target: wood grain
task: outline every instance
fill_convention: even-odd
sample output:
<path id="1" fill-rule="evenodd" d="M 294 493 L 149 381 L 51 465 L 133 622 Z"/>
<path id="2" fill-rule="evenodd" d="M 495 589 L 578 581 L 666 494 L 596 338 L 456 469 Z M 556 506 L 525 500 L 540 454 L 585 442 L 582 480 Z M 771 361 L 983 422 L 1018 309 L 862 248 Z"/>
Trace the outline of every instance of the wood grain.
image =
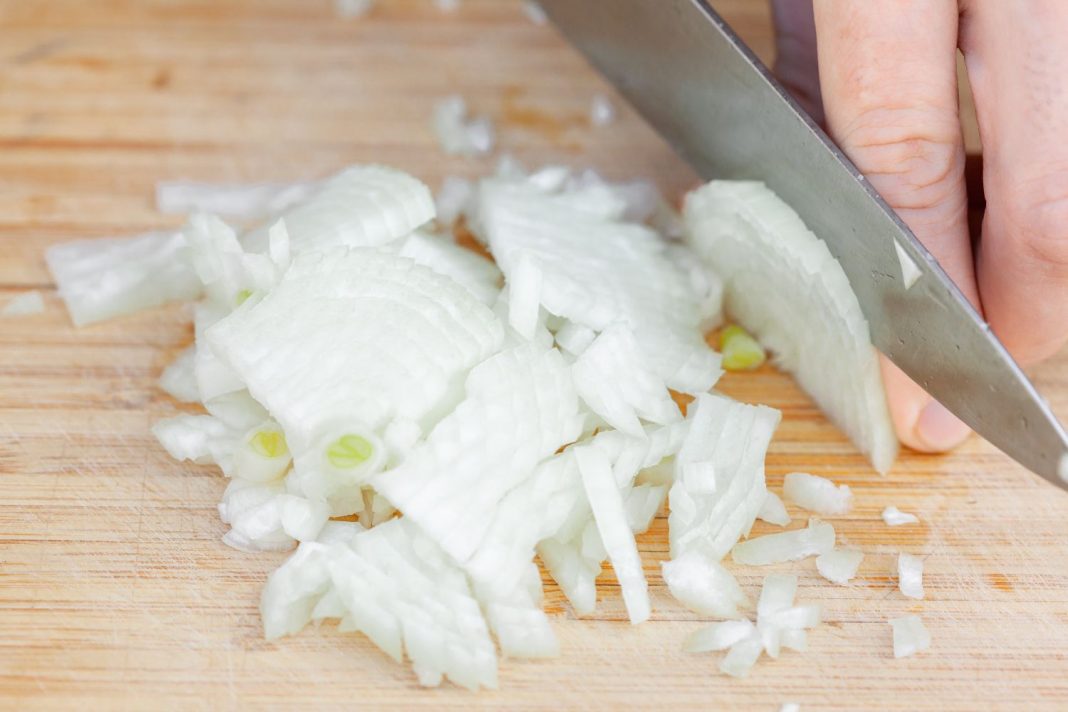
<path id="1" fill-rule="evenodd" d="M 502 661 L 499 692 L 474 695 L 450 686 L 428 692 L 362 638 L 323 627 L 271 645 L 263 641 L 256 606 L 262 581 L 282 555 L 249 556 L 224 547 L 215 507 L 225 483 L 212 469 L 173 463 L 151 439 L 149 425 L 178 407 L 155 386 L 160 369 L 191 337 L 188 311 L 179 305 L 80 330 L 71 328 L 40 257 L 47 245 L 72 238 L 127 233 L 177 222 L 153 211 L 153 184 L 160 179 L 291 180 L 319 176 L 350 162 L 382 161 L 414 172 L 435 186 L 446 173 L 478 175 L 492 163 L 443 158 L 428 129 L 429 108 L 438 97 L 456 91 L 501 122 L 501 146 L 531 164 L 555 161 L 596 168 L 615 178 L 649 175 L 675 196 L 695 178 L 629 110 L 610 129 L 590 130 L 583 122 L 592 96 L 607 87 L 551 29 L 531 24 L 514 1 L 466 0 L 457 15 L 439 15 L 430 0 L 381 0 L 371 18 L 338 20 L 329 1 L 268 0 L 3 0 L 0 11 L 0 303 L 32 287 L 46 291 L 46 313 L 0 321 L 0 706 L 6 709 L 213 709 L 354 706 L 361 708 L 656 708 L 773 710 L 788 700 L 812 709 L 1065 709 L 1068 705 L 1068 499 L 975 438 L 949 457 L 904 454 L 889 477 L 879 478 L 788 379 L 770 369 L 727 379 L 724 390 L 744 400 L 770 403 L 786 414 L 768 460 L 769 485 L 777 489 L 784 473 L 801 468 L 849 484 L 856 493 L 856 511 L 834 521 L 842 539 L 868 553 L 855 584 L 839 588 L 817 578 L 812 561 L 770 569 L 801 571 L 800 600 L 823 603 L 827 622 L 812 633 L 810 653 L 763 661 L 744 682 L 717 675 L 718 656 L 682 654 L 679 643 L 699 622 L 666 595 L 657 568 L 667 548 L 664 518 L 640 541 L 655 606 L 651 623 L 628 626 L 615 583 L 602 578 L 598 614 L 577 619 L 551 582 L 545 590 L 564 654 L 551 661 Z M 929 653 L 894 661 L 887 618 L 920 611 L 934 639 Z M 761 0 L 724 0 L 717 4 L 765 58 L 771 53 L 766 8 Z M 890 570 L 898 550 L 925 556 L 927 599 L 916 603 L 898 595 Z M 1036 379 L 1059 413 L 1068 415 L 1068 360 L 1060 358 L 1041 369 Z M 921 525 L 889 529 L 878 515 L 890 503 L 920 516 Z M 754 594 L 767 570 L 733 567 L 745 589 Z"/>

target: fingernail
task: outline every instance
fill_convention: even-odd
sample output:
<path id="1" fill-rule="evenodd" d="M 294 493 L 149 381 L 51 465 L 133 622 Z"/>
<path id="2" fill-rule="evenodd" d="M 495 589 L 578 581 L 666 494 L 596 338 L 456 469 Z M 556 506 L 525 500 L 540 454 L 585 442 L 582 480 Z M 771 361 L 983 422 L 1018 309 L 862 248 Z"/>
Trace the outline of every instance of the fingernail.
<path id="1" fill-rule="evenodd" d="M 969 434 L 970 428 L 937 401 L 932 401 L 922 410 L 917 422 L 916 431 L 919 438 L 932 450 L 941 451 L 952 449 L 961 443 Z"/>

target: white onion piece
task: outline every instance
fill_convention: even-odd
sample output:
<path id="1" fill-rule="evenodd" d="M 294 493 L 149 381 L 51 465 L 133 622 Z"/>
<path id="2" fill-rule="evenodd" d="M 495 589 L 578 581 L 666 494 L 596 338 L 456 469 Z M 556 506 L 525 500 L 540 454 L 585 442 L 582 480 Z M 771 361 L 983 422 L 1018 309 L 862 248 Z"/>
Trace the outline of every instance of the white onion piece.
<path id="1" fill-rule="evenodd" d="M 794 472 L 786 475 L 784 479 L 783 494 L 786 499 L 805 509 L 824 515 L 841 515 L 849 512 L 852 505 L 852 493 L 847 485 L 837 486 L 828 479 L 801 472 Z"/>
<path id="2" fill-rule="evenodd" d="M 922 276 L 922 272 L 916 264 L 899 243 L 895 241 L 894 246 L 901 270 L 902 281 L 907 291 Z"/>
<path id="3" fill-rule="evenodd" d="M 577 392 L 588 407 L 615 428 L 631 435 L 641 435 L 643 431 L 639 418 L 649 423 L 666 424 L 682 420 L 682 415 L 669 393 L 663 380 L 648 368 L 633 332 L 623 324 L 613 324 L 599 334 L 577 359 L 572 368 L 572 374 Z"/>
<path id="4" fill-rule="evenodd" d="M 374 487 L 458 561 L 465 562 L 475 553 L 491 524 L 500 499 L 531 475 L 538 463 L 578 436 L 581 430 L 578 402 L 567 368 L 560 353 L 531 343 L 501 352 L 478 365 L 469 373 L 465 385 L 466 397 L 432 429 L 426 440 L 415 448 L 398 468 L 381 473 L 372 480 Z"/>
<path id="5" fill-rule="evenodd" d="M 373 249 L 334 249 L 327 252 L 299 252 L 281 282 L 257 304 L 245 305 L 209 329 L 205 337 L 215 353 L 246 382 L 252 395 L 267 407 L 283 428 L 299 472 L 325 471 L 329 445 L 349 433 L 373 441 L 376 433 L 398 415 L 418 421 L 451 395 L 455 377 L 496 351 L 504 336 L 500 325 L 491 312 L 459 284 L 408 259 Z M 304 494 L 317 498 L 328 495 L 318 484 Z"/>
<path id="6" fill-rule="evenodd" d="M 751 636 L 755 633 L 755 627 L 751 621 L 743 619 L 722 621 L 697 630 L 688 636 L 683 645 L 683 650 L 692 653 L 726 650 L 738 642 Z"/>
<path id="7" fill-rule="evenodd" d="M 779 712 L 800 712 L 800 703 L 795 703 L 788 702 L 782 704 L 780 708 Z"/>
<path id="8" fill-rule="evenodd" d="M 219 464 L 218 452 L 230 453 L 236 445 L 238 434 L 220 420 L 210 415 L 192 415 L 184 414 L 157 421 L 152 427 L 152 433 L 172 458 L 179 461 L 188 460 L 198 464 Z"/>
<path id="9" fill-rule="evenodd" d="M 602 94 L 597 94 L 592 98 L 590 108 L 589 116 L 590 124 L 594 127 L 602 127 L 610 125 L 615 121 L 617 112 L 615 107 L 610 97 Z"/>
<path id="10" fill-rule="evenodd" d="M 863 553 L 855 550 L 846 550 L 836 549 L 820 555 L 816 558 L 816 568 L 820 575 L 832 582 L 844 585 L 855 575 L 863 558 Z"/>
<path id="11" fill-rule="evenodd" d="M 317 502 L 293 495 L 285 494 L 280 496 L 280 521 L 283 531 L 290 537 L 298 541 L 314 541 L 317 537 L 329 518 L 330 514 L 329 506 L 324 502 Z"/>
<path id="12" fill-rule="evenodd" d="M 623 222 L 606 213 L 620 213 L 624 205 L 608 188 L 593 186 L 580 192 L 549 194 L 531 183 L 488 179 L 480 183 L 475 229 L 485 236 L 495 258 L 511 287 L 516 271 L 536 268 L 540 278 L 539 301 L 549 313 L 599 332 L 618 322 L 626 325 L 634 332 L 648 367 L 672 389 L 695 394 L 707 391 L 720 375 L 719 358 L 705 343 L 699 327 L 702 317 L 698 300 L 673 263 L 664 254 L 664 244 L 656 234 L 641 225 Z"/>
<path id="13" fill-rule="evenodd" d="M 160 212 L 170 214 L 188 214 L 203 212 L 241 220 L 264 218 L 287 208 L 305 198 L 316 189 L 317 184 L 309 182 L 287 183 L 229 184 L 189 181 L 161 181 L 155 185 L 156 207 Z"/>
<path id="14" fill-rule="evenodd" d="M 475 188 L 472 181 L 456 176 L 445 176 L 440 189 L 435 197 L 435 204 L 438 224 L 447 227 L 452 227 L 460 216 L 469 210 L 475 195 Z"/>
<path id="15" fill-rule="evenodd" d="M 702 394 L 690 405 L 688 411 L 689 428 L 676 460 L 676 471 L 682 474 L 690 463 L 711 463 L 716 480 L 713 493 L 691 491 L 688 487 L 684 476 L 678 475 L 669 493 L 670 508 L 669 527 L 672 557 L 676 558 L 689 551 L 700 551 L 713 560 L 719 561 L 752 525 L 766 498 L 764 474 L 764 456 L 781 414 L 767 407 L 741 404 L 724 397 Z"/>
<path id="16" fill-rule="evenodd" d="M 483 304 L 492 305 L 499 296 L 502 277 L 500 270 L 489 260 L 444 238 L 417 230 L 402 242 L 398 254 L 403 257 L 407 257 L 439 274 L 449 277 L 467 289 Z"/>
<path id="17" fill-rule="evenodd" d="M 760 510 L 757 515 L 758 518 L 766 522 L 780 526 L 788 526 L 792 520 L 787 511 L 783 502 L 774 492 L 768 491 L 766 498 Z"/>
<path id="18" fill-rule="evenodd" d="M 384 608 L 389 621 L 400 630 L 406 653 L 414 665 L 441 675 L 466 688 L 496 687 L 496 659 L 488 629 L 463 573 L 435 544 L 403 519 L 395 519 L 355 536 L 351 545 L 352 557 L 347 552 L 330 562 L 331 576 L 358 627 L 370 636 L 385 623 L 377 609 Z"/>
<path id="19" fill-rule="evenodd" d="M 452 13 L 459 9 L 462 0 L 435 0 L 435 6 L 440 12 Z"/>
<path id="20" fill-rule="evenodd" d="M 930 635 L 919 616 L 915 615 L 911 615 L 889 620 L 892 627 L 893 635 L 894 658 L 900 658 L 907 657 L 919 652 L 926 650 L 930 647 L 931 639 Z"/>
<path id="21" fill-rule="evenodd" d="M 877 355 L 871 341 L 869 328 L 843 269 L 830 252 L 826 244 L 807 229 L 797 214 L 762 183 L 715 181 L 687 196 L 684 212 L 688 230 L 687 239 L 696 252 L 726 280 L 726 310 L 774 354 L 778 364 L 790 372 L 836 424 L 846 432 L 860 450 L 868 455 L 877 471 L 886 472 L 896 455 L 897 443 L 886 402 Z"/>
<path id="22" fill-rule="evenodd" d="M 899 581 L 899 589 L 902 594 L 910 598 L 919 599 L 924 599 L 924 592 L 922 579 L 923 575 L 924 562 L 922 558 L 905 553 L 899 553 L 897 565 Z"/>
<path id="23" fill-rule="evenodd" d="M 8 317 L 23 316 L 41 313 L 45 310 L 43 298 L 39 290 L 29 290 L 10 299 L 0 311 L 0 316 Z"/>
<path id="24" fill-rule="evenodd" d="M 268 422 L 257 426 L 244 435 L 239 446 L 235 449 L 232 467 L 232 476 L 253 482 L 269 482 L 281 478 L 289 467 L 291 456 L 285 441 L 284 435 L 276 423 Z"/>
<path id="25" fill-rule="evenodd" d="M 770 574 L 764 578 L 760 595 L 757 606 L 758 621 L 763 619 L 779 611 L 787 609 L 793 606 L 798 584 L 798 576 L 790 574 Z"/>
<path id="26" fill-rule="evenodd" d="M 335 10 L 340 17 L 351 19 L 361 17 L 369 13 L 374 8 L 375 0 L 335 0 Z"/>
<path id="27" fill-rule="evenodd" d="M 200 295 L 202 286 L 189 260 L 187 240 L 181 232 L 152 232 L 128 238 L 97 238 L 57 244 L 49 248 L 45 254 L 48 266 L 75 325 L 82 326 L 178 300 L 192 300 Z"/>
<path id="28" fill-rule="evenodd" d="M 201 398 L 195 374 L 196 352 L 195 345 L 182 350 L 178 355 L 164 370 L 160 377 L 159 382 L 161 389 L 180 402 L 199 402 Z"/>
<path id="29" fill-rule="evenodd" d="M 829 552 L 834 548 L 835 534 L 833 525 L 810 518 L 807 528 L 762 536 L 739 543 L 731 551 L 733 560 L 738 563 L 749 565 L 767 565 L 800 559 Z"/>
<path id="30" fill-rule="evenodd" d="M 733 644 L 719 666 L 720 671 L 730 676 L 738 678 L 744 678 L 759 658 L 764 649 L 763 643 L 759 634 L 755 632 L 749 636 Z"/>
<path id="31" fill-rule="evenodd" d="M 596 332 L 587 327 L 565 320 L 565 324 L 555 332 L 554 338 L 558 347 L 563 351 L 573 356 L 578 356 L 591 345 L 596 337 Z"/>
<path id="32" fill-rule="evenodd" d="M 278 216 L 286 225 L 293 253 L 314 249 L 319 250 L 341 245 L 356 247 L 383 245 L 408 235 L 434 218 L 435 212 L 433 197 L 428 187 L 410 175 L 394 169 L 376 165 L 351 166 L 316 185 L 316 190 L 305 199 L 288 208 Z M 275 224 L 275 219 L 242 237 L 242 243 L 248 251 L 266 253 L 269 246 L 269 226 Z"/>
<path id="33" fill-rule="evenodd" d="M 575 453 L 585 491 L 607 553 L 621 587 L 631 624 L 637 624 L 647 620 L 651 612 L 646 582 L 633 533 L 627 525 L 622 499 L 612 474 L 611 463 L 603 453 L 593 447 L 578 447 Z"/>
<path id="34" fill-rule="evenodd" d="M 469 117 L 466 102 L 461 96 L 452 95 L 436 103 L 433 110 L 432 127 L 441 147 L 448 155 L 477 156 L 491 153 L 495 143 L 495 132 L 492 122 L 486 117 Z"/>
<path id="35" fill-rule="evenodd" d="M 690 610 L 702 615 L 720 618 L 731 618 L 737 615 L 737 606 L 748 604 L 748 600 L 734 577 L 719 563 L 698 552 L 688 552 L 675 559 L 662 564 L 663 578 L 673 596 Z"/>
<path id="36" fill-rule="evenodd" d="M 895 506 L 887 506 L 882 513 L 882 520 L 889 526 L 898 526 L 917 523 L 919 522 L 918 518 L 912 514 L 903 512 Z"/>
<path id="37" fill-rule="evenodd" d="M 663 503 L 667 495 L 668 488 L 663 485 L 656 485 L 647 483 L 633 487 L 624 498 L 624 503 L 628 525 L 635 534 L 641 534 L 648 530 L 652 522 Z"/>

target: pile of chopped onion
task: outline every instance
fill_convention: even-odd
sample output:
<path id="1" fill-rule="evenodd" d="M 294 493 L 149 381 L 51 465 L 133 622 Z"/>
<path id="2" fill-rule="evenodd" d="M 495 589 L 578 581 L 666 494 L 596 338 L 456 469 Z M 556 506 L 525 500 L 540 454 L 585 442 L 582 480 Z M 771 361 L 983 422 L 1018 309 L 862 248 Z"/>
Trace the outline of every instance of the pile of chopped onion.
<path id="1" fill-rule="evenodd" d="M 181 231 L 57 245 L 47 259 L 75 324 L 86 324 L 172 301 L 199 299 L 192 310 L 195 339 L 160 376 L 161 389 L 182 403 L 200 403 L 203 413 L 177 412 L 152 427 L 159 442 L 175 459 L 216 466 L 229 481 L 218 507 L 227 545 L 246 552 L 294 551 L 266 582 L 260 608 L 267 639 L 294 634 L 313 621 L 336 620 L 341 631 L 359 631 L 398 662 L 408 659 L 420 684 L 433 686 L 445 679 L 472 689 L 497 685 L 497 650 L 510 658 L 559 655 L 554 628 L 543 610 L 538 557 L 580 616 L 595 611 L 598 574 L 610 562 L 632 624 L 648 620 L 652 605 L 636 539 L 669 500 L 670 559 L 662 563 L 663 578 L 678 601 L 701 615 L 731 619 L 691 636 L 685 647 L 693 651 L 728 650 L 720 670 L 743 677 L 760 655 L 807 648 L 806 630 L 819 623 L 819 607 L 794 605 L 797 577 L 769 575 L 757 606 L 756 624 L 737 618 L 750 601 L 722 560 L 729 551 L 737 564 L 763 565 L 816 556 L 819 572 L 836 583 L 849 581 L 860 562 L 860 552 L 835 551 L 835 529 L 825 522 L 744 541 L 757 517 L 784 527 L 791 522 L 782 501 L 765 487 L 764 459 L 781 413 L 710 392 L 721 375 L 721 356 L 708 346 L 703 334 L 721 323 L 721 279 L 670 237 L 678 218 L 646 181 L 617 184 L 555 165 L 530 173 L 506 156 L 494 175 L 477 182 L 448 178 L 436 198 L 413 176 L 381 166 L 352 166 L 325 180 L 283 188 L 161 184 L 160 205 L 172 209 L 209 207 L 238 217 L 270 213 L 264 223 L 242 232 L 213 214 L 195 213 Z M 858 424 L 874 412 L 864 330 L 825 267 L 837 300 L 823 306 L 838 319 L 815 333 L 831 347 L 848 347 L 848 395 L 864 401 L 850 410 L 835 396 L 833 406 L 861 444 L 883 463 L 889 451 L 878 423 Z M 491 150 L 492 126 L 468 119 L 462 99 L 454 96 L 437 107 L 434 126 L 447 151 L 471 155 Z M 786 477 L 786 499 L 824 515 L 848 511 L 851 494 L 823 479 L 797 473 Z M 731 230 L 738 221 L 704 190 L 690 207 L 691 229 L 708 232 L 717 214 Z M 731 366 L 752 367 L 764 358 L 761 346 L 738 328 L 724 343 Z M 462 218 L 493 256 L 492 262 L 434 231 Z M 901 555 L 901 590 L 911 596 L 921 584 L 914 564 Z M 684 415 L 669 389 L 695 396 Z M 742 301 L 751 306 L 779 298 L 747 292 Z M 752 257 L 758 272 L 773 278 L 775 269 Z M 756 330 L 774 350 L 788 343 Z"/>

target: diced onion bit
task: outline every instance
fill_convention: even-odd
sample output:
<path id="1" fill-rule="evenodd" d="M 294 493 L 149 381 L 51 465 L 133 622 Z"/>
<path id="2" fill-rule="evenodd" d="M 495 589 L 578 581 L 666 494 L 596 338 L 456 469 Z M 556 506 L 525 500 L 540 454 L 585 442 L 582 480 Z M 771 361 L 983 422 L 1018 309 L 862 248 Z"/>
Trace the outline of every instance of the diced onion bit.
<path id="1" fill-rule="evenodd" d="M 799 703 L 794 703 L 788 702 L 782 704 L 780 708 L 779 712 L 800 712 L 801 707 Z"/>
<path id="2" fill-rule="evenodd" d="M 732 371 L 745 371 L 758 369 L 766 360 L 766 353 L 757 341 L 741 327 L 736 325 L 731 325 L 724 328 L 720 333 L 719 344 L 723 357 L 722 365 L 725 370 Z"/>
<path id="3" fill-rule="evenodd" d="M 348 434 L 342 436 L 328 446 L 326 453 L 327 459 L 331 465 L 340 469 L 352 469 L 365 463 L 373 453 L 373 445 L 362 435 Z"/>
<path id="4" fill-rule="evenodd" d="M 790 524 L 792 520 L 787 511 L 783 502 L 775 493 L 768 491 L 763 505 L 758 513 L 757 518 L 769 523 L 781 526 L 786 526 Z"/>
<path id="5" fill-rule="evenodd" d="M 895 252 L 898 258 L 902 276 L 902 281 L 906 289 L 910 289 L 917 280 L 922 276 L 922 272 L 916 264 L 899 243 L 895 241 L 894 244 Z"/>
<path id="6" fill-rule="evenodd" d="M 735 545 L 731 551 L 733 560 L 737 563 L 751 565 L 769 565 L 824 554 L 832 550 L 835 543 L 835 531 L 831 524 L 810 518 L 807 528 L 757 537 Z"/>
<path id="7" fill-rule="evenodd" d="M 801 472 L 788 473 L 784 478 L 783 493 L 785 498 L 803 508 L 824 515 L 839 515 L 848 513 L 852 505 L 852 493 L 847 485 L 837 486 L 828 479 Z"/>
<path id="8" fill-rule="evenodd" d="M 919 599 L 924 599 L 924 591 L 922 582 L 924 563 L 922 558 L 902 552 L 898 557 L 897 567 L 899 580 L 899 588 L 902 594 L 910 598 Z"/>
<path id="9" fill-rule="evenodd" d="M 10 299 L 0 311 L 0 316 L 10 317 L 15 316 L 22 316 L 40 313 L 44 311 L 44 304 L 42 296 L 40 292 L 36 290 L 30 290 Z"/>
<path id="10" fill-rule="evenodd" d="M 835 550 L 822 554 L 816 558 L 816 567 L 821 576 L 832 582 L 844 585 L 855 576 L 857 570 L 863 558 L 863 552 L 852 550 Z"/>
<path id="11" fill-rule="evenodd" d="M 903 658 L 928 649 L 930 647 L 931 639 L 930 635 L 919 616 L 914 615 L 889 620 L 893 633 L 893 649 L 895 658 Z"/>
<path id="12" fill-rule="evenodd" d="M 616 117 L 616 109 L 611 99 L 603 94 L 599 94 L 594 96 L 591 102 L 590 113 L 590 122 L 593 127 L 601 127 L 606 126 L 614 122 Z"/>
<path id="13" fill-rule="evenodd" d="M 918 523 L 919 519 L 913 514 L 902 512 L 895 506 L 887 506 L 882 513 L 882 518 L 888 526 L 897 526 Z"/>
<path id="14" fill-rule="evenodd" d="M 744 324 L 762 323 L 756 333 L 882 468 L 893 456 L 869 333 L 842 272 L 823 245 L 768 190 L 744 183 L 713 183 L 688 200 L 687 228 L 708 266 L 678 241 L 679 218 L 649 181 L 610 183 L 594 172 L 549 165 L 530 174 L 516 160 L 503 156 L 494 175 L 480 181 L 449 178 L 436 198 L 413 176 L 382 166 L 352 166 L 322 181 L 271 185 L 172 184 L 158 186 L 159 207 L 179 211 L 208 206 L 237 217 L 275 216 L 243 233 L 208 212 L 195 211 L 183 231 L 54 245 L 46 256 L 68 311 L 79 326 L 180 299 L 200 299 L 193 310 L 195 341 L 162 374 L 159 386 L 178 400 L 203 404 L 205 414 L 182 413 L 153 424 L 152 432 L 173 459 L 218 467 L 229 480 L 218 506 L 225 545 L 248 552 L 296 550 L 268 579 L 259 606 L 267 639 L 294 634 L 311 622 L 339 618 L 339 631 L 359 631 L 398 663 L 407 659 L 421 686 L 448 681 L 472 689 L 497 686 L 497 657 L 557 656 L 560 646 L 544 609 L 537 555 L 579 615 L 596 610 L 598 577 L 609 562 L 633 624 L 650 618 L 650 595 L 635 535 L 646 531 L 667 497 L 671 560 L 663 563 L 663 580 L 680 603 L 701 614 L 729 619 L 693 633 L 684 645 L 690 651 L 726 650 L 719 669 L 742 678 L 761 655 L 808 648 L 808 629 L 820 623 L 820 606 L 794 603 L 798 577 L 776 574 L 765 578 L 754 621 L 737 619 L 748 598 L 721 560 L 729 551 L 737 563 L 762 566 L 816 555 L 819 572 L 833 581 L 847 582 L 860 562 L 860 552 L 834 551 L 835 528 L 814 518 L 804 528 L 746 540 L 757 516 L 784 526 L 791 521 L 781 500 L 767 491 L 764 461 L 781 413 L 710 392 L 723 370 L 756 368 L 767 357 L 759 343 L 737 325 L 721 331 L 722 357 L 709 346 L 704 333 L 721 324 L 724 291 Z M 434 129 L 447 152 L 471 156 L 493 150 L 493 126 L 454 95 L 435 106 Z M 849 489 L 796 472 L 786 477 L 786 497 L 821 514 L 849 511 Z M 922 566 L 901 555 L 901 591 L 922 597 Z M 447 229 L 462 220 L 485 251 L 478 255 L 432 229 Z M 615 111 L 607 97 L 596 97 L 590 121 L 605 124 Z M 370 10 L 370 0 L 344 0 L 337 11 L 354 17 Z M 777 280 L 784 283 L 791 308 L 781 315 Z M 684 417 L 671 392 L 694 396 Z M 536 20 L 545 21 L 538 5 L 525 4 Z M 455 0 L 436 0 L 443 11 L 455 9 Z"/>
<path id="15" fill-rule="evenodd" d="M 282 457 L 288 454 L 288 450 L 283 433 L 277 430 L 263 430 L 256 433 L 250 440 L 250 444 L 257 453 L 265 457 L 272 458 Z"/>

